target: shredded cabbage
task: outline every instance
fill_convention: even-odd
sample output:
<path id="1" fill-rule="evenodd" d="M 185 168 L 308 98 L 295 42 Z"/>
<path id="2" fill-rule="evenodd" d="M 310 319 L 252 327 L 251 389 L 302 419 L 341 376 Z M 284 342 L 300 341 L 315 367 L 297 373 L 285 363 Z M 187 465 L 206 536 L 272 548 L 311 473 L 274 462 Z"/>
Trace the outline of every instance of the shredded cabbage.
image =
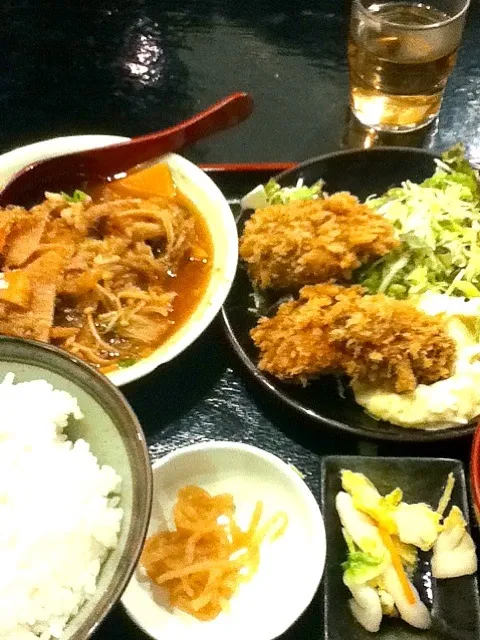
<path id="1" fill-rule="evenodd" d="M 400 187 L 392 188 L 382 196 L 366 199 L 368 204 L 392 223 L 401 242 L 401 246 L 367 267 L 358 272 L 356 280 L 373 293 L 381 292 L 396 298 L 406 298 L 430 291 L 469 298 L 480 297 L 480 185 L 478 175 L 465 158 L 463 146 L 458 145 L 444 153 L 433 176 L 420 184 L 407 181 Z"/>
<path id="2" fill-rule="evenodd" d="M 298 181 L 295 187 L 281 187 L 275 180 L 271 179 L 265 186 L 265 190 L 267 198 L 268 204 L 285 204 L 292 201 L 299 200 L 317 199 L 320 195 L 323 188 L 324 182 L 320 180 L 310 187 L 304 186 L 302 178 Z"/>
<path id="3" fill-rule="evenodd" d="M 240 204 L 242 209 L 257 209 L 276 204 L 284 204 L 298 200 L 309 200 L 321 198 L 324 183 L 321 179 L 309 187 L 304 185 L 303 179 L 299 179 L 294 187 L 282 187 L 273 179 L 264 185 L 259 185 L 243 197 Z"/>

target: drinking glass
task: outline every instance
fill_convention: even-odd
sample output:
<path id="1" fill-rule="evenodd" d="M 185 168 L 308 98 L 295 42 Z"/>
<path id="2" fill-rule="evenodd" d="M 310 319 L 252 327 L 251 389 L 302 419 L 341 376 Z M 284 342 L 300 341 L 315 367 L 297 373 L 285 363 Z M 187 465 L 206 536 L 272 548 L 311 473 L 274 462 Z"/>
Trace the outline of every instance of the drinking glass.
<path id="1" fill-rule="evenodd" d="M 350 106 L 357 119 L 366 126 L 378 130 L 402 132 L 417 129 L 427 125 L 438 115 L 445 87 L 454 66 L 463 31 L 469 0 L 432 0 L 427 4 L 404 0 L 388 0 L 384 3 L 371 0 L 353 0 L 348 50 L 350 81 Z"/>

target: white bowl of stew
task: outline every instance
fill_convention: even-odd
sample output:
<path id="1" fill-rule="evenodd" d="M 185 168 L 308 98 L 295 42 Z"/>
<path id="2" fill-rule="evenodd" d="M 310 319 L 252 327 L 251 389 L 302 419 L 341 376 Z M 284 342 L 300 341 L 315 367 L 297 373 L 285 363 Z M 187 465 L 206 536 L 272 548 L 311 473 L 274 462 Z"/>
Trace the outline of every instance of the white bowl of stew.
<path id="1" fill-rule="evenodd" d="M 118 233 L 128 232 L 134 240 L 132 251 L 152 252 L 154 258 L 165 259 L 164 271 L 151 288 L 158 302 L 162 288 L 170 294 L 167 312 L 154 306 L 147 297 L 151 292 L 148 284 L 144 286 L 132 275 L 118 272 L 127 283 L 120 292 L 116 286 L 114 266 L 94 283 L 98 290 L 91 305 L 87 294 L 81 299 L 57 289 L 54 318 L 48 337 L 35 331 L 19 337 L 44 340 L 65 348 L 100 369 L 117 385 L 124 385 L 148 374 L 159 366 L 171 360 L 193 343 L 212 321 L 226 298 L 235 274 L 238 258 L 238 241 L 235 221 L 229 206 L 221 191 L 201 169 L 183 157 L 169 153 L 152 164 L 167 164 L 175 187 L 172 203 L 165 204 L 168 215 L 163 212 L 163 194 L 144 197 L 136 192 L 122 192 L 122 196 L 111 201 L 113 191 L 103 192 L 117 183 L 85 190 L 92 200 L 87 202 L 93 212 L 95 206 L 117 200 L 115 220 L 135 220 Z M 0 156 L 0 185 L 21 168 L 35 161 L 76 151 L 113 144 L 126 139 L 118 136 L 86 135 L 50 139 L 13 150 Z M 155 220 L 162 220 L 173 212 L 180 221 L 183 214 L 188 222 L 189 233 L 183 234 L 183 227 L 164 222 L 163 226 L 189 238 L 190 243 L 171 269 L 164 254 L 175 242 L 181 247 L 181 241 L 171 233 L 165 241 L 167 249 L 159 241 L 136 236 L 139 232 L 148 235 L 148 225 L 154 228 Z M 152 339 L 140 342 L 137 338 L 143 331 L 133 329 L 133 317 L 138 322 L 154 318 Z M 94 236 L 85 238 L 86 243 L 108 240 L 110 233 L 118 232 L 109 217 L 100 237 L 97 222 Z M 13 270 L 21 271 L 34 261 L 42 248 L 55 247 L 55 242 L 44 238 L 45 231 L 39 248 L 20 266 L 13 264 Z M 9 328 L 2 328 L 2 290 L 0 290 L 0 333 L 9 333 Z M 67 218 L 64 210 L 47 215 Z M 90 314 L 88 324 L 83 315 L 86 308 Z M 88 265 L 90 272 L 96 271 L 96 263 Z M 61 281 L 65 283 L 70 272 L 65 271 Z M 129 303 L 128 314 L 120 315 Z M 116 314 L 122 320 L 112 324 Z M 47 224 L 56 224 L 55 220 L 48 218 Z M 143 280 L 152 274 L 144 272 Z M 128 336 L 128 322 L 132 323 Z M 127 295 L 138 296 L 129 300 Z M 124 264 L 122 256 L 118 264 Z M 147 294 L 139 290 L 143 286 Z"/>

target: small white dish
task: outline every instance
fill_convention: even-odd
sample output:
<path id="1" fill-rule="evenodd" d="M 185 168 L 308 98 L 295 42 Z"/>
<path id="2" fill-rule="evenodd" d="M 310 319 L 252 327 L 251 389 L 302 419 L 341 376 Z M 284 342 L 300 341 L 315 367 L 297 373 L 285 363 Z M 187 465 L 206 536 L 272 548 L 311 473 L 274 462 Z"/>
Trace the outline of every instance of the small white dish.
<path id="1" fill-rule="evenodd" d="M 229 205 L 222 193 L 208 175 L 193 163 L 177 154 L 167 154 L 156 161 L 167 162 L 171 170 L 174 180 L 184 194 L 188 196 L 203 216 L 209 228 L 214 249 L 214 253 L 211 277 L 206 292 L 191 316 L 169 339 L 149 356 L 126 368 L 119 369 L 106 374 L 114 384 L 121 386 L 144 376 L 175 357 L 193 343 L 210 324 L 220 309 L 229 291 L 235 275 L 238 259 L 238 239 L 235 221 Z M 114 144 L 129 139 L 124 137 L 105 135 L 85 135 L 55 138 L 42 141 L 10 151 L 0 156 L 0 189 L 12 175 L 27 165 L 40 160 L 60 155 Z"/>
<path id="2" fill-rule="evenodd" d="M 232 599 L 230 611 L 220 614 L 214 621 L 202 622 L 182 612 L 168 608 L 168 598 L 162 589 L 152 584 L 139 565 L 122 597 L 122 602 L 131 618 L 143 631 L 156 640 L 172 639 L 177 640 L 221 640 L 230 639 L 273 640 L 286 631 L 299 617 L 310 603 L 318 588 L 324 569 L 326 549 L 324 524 L 317 502 L 305 483 L 293 468 L 275 456 L 253 446 L 230 442 L 208 442 L 185 447 L 166 456 L 153 464 L 154 485 L 152 514 L 148 534 L 171 527 L 171 514 L 180 488 L 193 484 L 200 486 L 213 494 L 227 492 L 233 495 L 236 508 L 236 516 L 240 526 L 245 527 L 258 500 L 264 501 L 263 522 L 278 511 L 287 512 L 289 523 L 284 535 L 271 544 L 267 542 L 262 546 L 260 567 L 250 582 L 243 584 Z"/>

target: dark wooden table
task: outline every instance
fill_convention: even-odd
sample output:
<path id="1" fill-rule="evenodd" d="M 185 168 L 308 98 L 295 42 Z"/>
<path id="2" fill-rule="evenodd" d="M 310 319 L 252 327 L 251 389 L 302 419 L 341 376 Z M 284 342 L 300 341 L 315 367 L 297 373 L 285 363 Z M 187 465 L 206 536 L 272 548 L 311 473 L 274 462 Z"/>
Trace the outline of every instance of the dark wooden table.
<path id="1" fill-rule="evenodd" d="M 0 152 L 44 138 L 80 133 L 142 134 L 179 121 L 226 94 L 240 89 L 252 92 L 257 108 L 248 123 L 188 151 L 187 156 L 200 163 L 278 161 L 297 161 L 342 147 L 396 144 L 442 148 L 463 139 L 472 158 L 480 158 L 480 4 L 473 1 L 457 66 L 447 89 L 439 121 L 422 133 L 372 139 L 350 119 L 347 105 L 348 85 L 345 49 L 349 1 L 336 0 L 114 0 L 3 0 L 0 9 Z M 318 495 L 320 457 L 328 453 L 380 453 L 388 455 L 445 455 L 467 459 L 470 441 L 424 446 L 377 445 L 318 430 L 261 393 L 230 352 L 218 320 L 193 346 L 170 365 L 124 390 L 144 426 L 153 459 L 181 445 L 208 439 L 231 439 L 257 444 L 294 463 L 303 471 L 312 490 Z M 100 640 L 144 639 L 118 606 L 94 637 Z M 321 604 L 318 596 L 304 616 L 283 638 L 299 640 L 322 636 Z"/>

